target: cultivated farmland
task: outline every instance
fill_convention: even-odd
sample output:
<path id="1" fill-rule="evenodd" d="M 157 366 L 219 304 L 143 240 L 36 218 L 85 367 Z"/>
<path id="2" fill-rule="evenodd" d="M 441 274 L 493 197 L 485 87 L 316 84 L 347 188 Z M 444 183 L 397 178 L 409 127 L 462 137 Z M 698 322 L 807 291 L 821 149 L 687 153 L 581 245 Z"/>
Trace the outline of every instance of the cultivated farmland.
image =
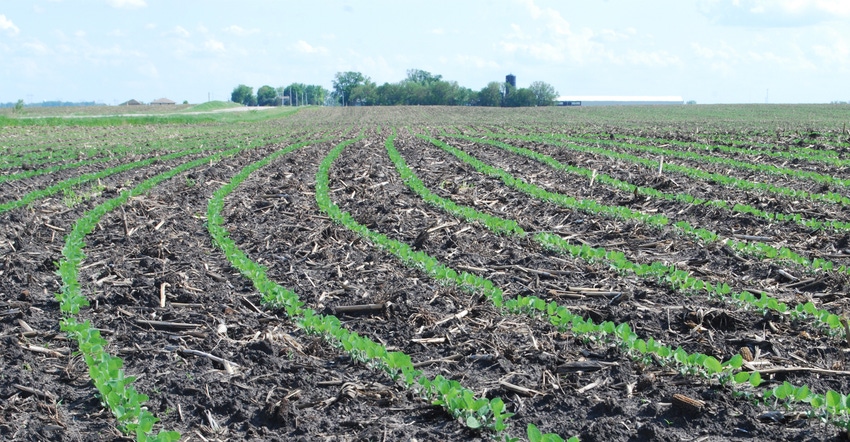
<path id="1" fill-rule="evenodd" d="M 180 440 L 569 440 L 820 440 L 846 436 L 850 411 L 848 289 L 850 282 L 850 135 L 846 108 L 838 106 L 683 106 L 679 107 L 498 109 L 419 107 L 304 109 L 294 113 L 247 113 L 218 118 L 178 114 L 134 121 L 132 117 L 0 119 L 0 439 L 27 440 Z"/>

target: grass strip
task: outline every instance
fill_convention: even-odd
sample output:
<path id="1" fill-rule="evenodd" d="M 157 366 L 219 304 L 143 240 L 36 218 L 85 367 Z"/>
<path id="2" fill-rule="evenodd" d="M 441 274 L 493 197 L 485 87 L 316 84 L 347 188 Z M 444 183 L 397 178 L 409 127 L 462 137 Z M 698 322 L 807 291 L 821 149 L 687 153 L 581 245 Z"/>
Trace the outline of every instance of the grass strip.
<path id="1" fill-rule="evenodd" d="M 269 110 L 250 110 L 242 112 L 210 112 L 191 115 L 177 113 L 166 115 L 141 115 L 95 116 L 43 117 L 11 117 L 0 115 L 0 127 L 11 126 L 118 126 L 129 125 L 189 125 L 196 124 L 250 122 L 265 121 L 290 116 L 300 110 L 299 108 L 280 108 Z"/>

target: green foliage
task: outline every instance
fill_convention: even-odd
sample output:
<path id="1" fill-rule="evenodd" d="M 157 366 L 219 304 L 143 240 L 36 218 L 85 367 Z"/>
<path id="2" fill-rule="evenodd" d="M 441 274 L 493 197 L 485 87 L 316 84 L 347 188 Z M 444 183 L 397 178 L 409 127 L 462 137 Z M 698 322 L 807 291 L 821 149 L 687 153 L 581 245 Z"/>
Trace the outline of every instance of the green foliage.
<path id="1" fill-rule="evenodd" d="M 242 102 L 238 103 L 231 101 L 227 102 L 223 101 L 211 101 L 205 103 L 199 104 L 191 107 L 187 109 L 187 111 L 196 112 L 205 112 L 236 107 Z"/>
<path id="2" fill-rule="evenodd" d="M 76 341 L 88 367 L 90 376 L 104 404 L 115 416 L 122 431 L 136 435 L 138 441 L 173 441 L 179 439 L 179 433 L 163 431 L 154 436 L 149 434 L 158 420 L 141 405 L 149 398 L 137 392 L 132 385 L 134 377 L 126 376 L 122 368 L 123 362 L 120 358 L 109 355 L 105 350 L 107 343 L 88 321 L 80 324 L 72 315 L 78 314 L 81 308 L 89 305 L 88 301 L 82 294 L 78 277 L 80 263 L 86 258 L 83 249 L 85 245 L 84 238 L 93 231 L 104 215 L 119 207 L 133 197 L 144 194 L 162 182 L 190 169 L 206 165 L 255 146 L 259 143 L 252 143 L 242 147 L 238 147 L 184 163 L 143 181 L 134 188 L 104 202 L 86 213 L 76 221 L 71 231 L 65 238 L 65 245 L 62 250 L 63 259 L 58 264 L 58 273 L 62 281 L 61 290 L 55 295 L 60 304 L 60 309 L 66 316 L 61 323 L 61 329 Z"/>
<path id="3" fill-rule="evenodd" d="M 503 105 L 506 107 L 526 107 L 537 106 L 538 98 L 532 90 L 525 88 L 519 88 L 517 89 L 513 89 L 505 96 Z"/>
<path id="4" fill-rule="evenodd" d="M 501 84 L 497 82 L 491 82 L 480 91 L 479 91 L 476 104 L 480 106 L 493 107 L 499 107 L 502 103 L 502 99 Z"/>
<path id="5" fill-rule="evenodd" d="M 534 95 L 536 100 L 535 105 L 540 106 L 550 106 L 555 104 L 555 101 L 559 95 L 552 85 L 541 81 L 535 81 L 530 84 L 529 89 Z"/>
<path id="6" fill-rule="evenodd" d="M 362 87 L 372 83 L 368 77 L 359 72 L 348 71 L 346 72 L 337 72 L 332 83 L 334 91 L 337 97 L 339 104 L 346 105 L 350 105 L 356 103 L 356 99 L 352 99 L 352 94 L 356 88 L 360 87 L 357 99 L 361 99 L 366 94 Z"/>
<path id="7" fill-rule="evenodd" d="M 462 420 L 471 428 L 488 428 L 500 434 L 507 428 L 506 420 L 512 415 L 506 412 L 500 399 L 489 400 L 475 397 L 473 392 L 462 387 L 457 381 L 445 379 L 441 376 L 429 379 L 413 366 L 410 356 L 400 352 L 388 352 L 384 346 L 344 328 L 338 318 L 330 315 L 321 315 L 303 305 L 295 293 L 278 285 L 269 279 L 263 267 L 249 259 L 235 244 L 224 227 L 224 220 L 221 214 L 224 204 L 224 198 L 255 171 L 269 164 L 275 159 L 305 145 L 330 140 L 326 138 L 321 140 L 299 143 L 283 149 L 242 169 L 226 184 L 217 190 L 209 201 L 207 213 L 207 226 L 214 243 L 223 250 L 228 260 L 244 275 L 253 281 L 254 285 L 263 295 L 263 303 L 269 306 L 286 309 L 287 315 L 298 322 L 307 332 L 321 335 L 347 352 L 356 360 L 385 371 L 396 380 L 403 382 L 406 387 L 413 388 L 424 398 L 432 403 L 443 407 L 453 416 Z M 345 147 L 364 138 L 360 136 L 339 144 L 324 160 L 317 175 L 316 196 L 321 208 L 336 221 L 353 227 L 354 221 L 339 210 L 330 200 L 328 192 L 328 171 L 333 161 Z"/>
<path id="8" fill-rule="evenodd" d="M 273 87 L 266 85 L 259 87 L 257 94 L 257 98 L 256 98 L 258 106 L 273 106 L 278 105 L 278 98 L 277 91 Z"/>
<path id="9" fill-rule="evenodd" d="M 253 94 L 253 88 L 243 84 L 239 84 L 232 92 L 231 97 L 231 101 L 235 103 L 239 103 L 247 106 L 256 105 L 257 99 Z"/>

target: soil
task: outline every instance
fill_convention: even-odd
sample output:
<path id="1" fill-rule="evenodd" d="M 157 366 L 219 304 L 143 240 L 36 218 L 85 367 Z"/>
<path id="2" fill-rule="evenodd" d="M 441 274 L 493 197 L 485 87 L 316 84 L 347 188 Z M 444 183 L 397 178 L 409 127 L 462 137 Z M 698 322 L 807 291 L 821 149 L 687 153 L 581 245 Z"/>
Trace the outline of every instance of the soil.
<path id="1" fill-rule="evenodd" d="M 79 315 L 99 328 L 139 391 L 151 397 L 145 404 L 162 421 L 157 427 L 181 431 L 185 440 L 430 441 L 492 439 L 492 434 L 471 429 L 386 376 L 356 361 L 318 337 L 307 334 L 280 311 L 266 309 L 251 282 L 234 269 L 212 243 L 204 222 L 211 194 L 244 167 L 308 135 L 312 140 L 332 135 L 334 140 L 304 146 L 254 173 L 227 198 L 224 216 L 232 238 L 250 258 L 266 267 L 270 278 L 293 291 L 312 309 L 339 317 L 346 327 L 409 356 L 426 375 L 453 378 L 482 397 L 502 397 L 513 414 L 509 434 L 524 437 L 526 424 L 584 441 L 623 440 L 830 440 L 846 438 L 846 432 L 797 410 L 759 401 L 756 392 L 785 381 L 817 391 L 850 391 L 846 367 L 847 343 L 808 322 L 747 309 L 703 295 L 679 293 L 660 281 L 619 273 L 603 262 L 590 263 L 543 248 L 530 239 L 496 234 L 425 203 L 403 183 L 384 149 L 391 125 L 401 127 L 394 145 L 431 191 L 483 212 L 515 220 L 528 232 L 553 232 L 574 243 L 621 251 L 636 263 L 671 262 L 709 282 L 728 282 L 736 291 L 757 287 L 792 305 L 813 299 L 821 308 L 845 312 L 848 275 L 733 255 L 719 245 L 704 245 L 665 228 L 593 215 L 538 201 L 479 172 L 415 134 L 429 134 L 547 190 L 687 221 L 722 234 L 768 235 L 805 256 L 835 255 L 833 262 L 847 266 L 847 235 L 811 231 L 791 223 L 770 223 L 752 216 L 639 198 L 547 167 L 488 145 L 438 136 L 430 112 L 399 108 L 403 118 L 387 110 L 330 111 L 319 121 L 314 114 L 205 134 L 209 145 L 222 147 L 233 138 L 267 140 L 290 133 L 289 137 L 186 172 L 105 215 L 87 241 L 78 279 L 91 305 Z M 0 215 L 0 438 L 6 440 L 122 440 L 113 415 L 103 408 L 76 347 L 59 328 L 57 261 L 62 260 L 63 239 L 83 213 L 152 176 L 198 156 L 193 156 L 107 177 L 72 206 L 58 194 Z M 654 363 L 629 358 L 621 348 L 560 331 L 540 319 L 501 312 L 481 296 L 431 279 L 331 220 L 316 206 L 315 181 L 319 164 L 332 148 L 362 130 L 366 138 L 348 147 L 330 169 L 332 200 L 368 228 L 416 246 L 449 266 L 490 279 L 508 295 L 531 294 L 558 302 L 594 320 L 627 323 L 642 336 L 725 360 L 747 347 L 764 369 L 776 369 L 758 389 L 725 386 Z M 830 205 L 748 193 L 675 176 L 675 191 L 738 202 L 772 201 L 776 212 L 787 206 L 816 218 L 848 220 L 847 212 Z M 643 186 L 655 179 L 653 172 L 626 163 L 523 141 L 519 145 Z M 26 193 L 95 169 L 91 165 L 18 180 L 2 187 L 2 201 L 19 199 Z M 70 139 L 112 136 L 113 127 L 59 132 Z M 364 314 L 345 314 L 339 307 L 383 303 L 384 308 Z M 701 409 L 681 407 L 671 399 L 675 393 L 705 402 Z M 451 121 L 473 135 L 482 116 L 470 110 L 468 122 Z M 776 270 L 817 282 L 796 287 Z M 28 129 L 51 150 L 47 129 Z M 847 177 L 845 171 L 812 163 L 819 172 Z M 0 140 L 20 140 L 23 133 L 4 128 Z M 165 125 L 150 132 L 159 138 L 170 129 Z"/>

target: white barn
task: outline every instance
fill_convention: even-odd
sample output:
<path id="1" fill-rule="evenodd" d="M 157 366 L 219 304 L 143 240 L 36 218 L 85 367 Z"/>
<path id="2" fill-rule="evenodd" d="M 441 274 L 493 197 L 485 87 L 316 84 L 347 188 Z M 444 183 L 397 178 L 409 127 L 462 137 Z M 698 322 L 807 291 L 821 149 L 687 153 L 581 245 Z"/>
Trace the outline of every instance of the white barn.
<path id="1" fill-rule="evenodd" d="M 556 99 L 557 104 L 561 106 L 601 106 L 624 105 L 680 105 L 685 103 L 681 96 L 563 96 Z"/>

